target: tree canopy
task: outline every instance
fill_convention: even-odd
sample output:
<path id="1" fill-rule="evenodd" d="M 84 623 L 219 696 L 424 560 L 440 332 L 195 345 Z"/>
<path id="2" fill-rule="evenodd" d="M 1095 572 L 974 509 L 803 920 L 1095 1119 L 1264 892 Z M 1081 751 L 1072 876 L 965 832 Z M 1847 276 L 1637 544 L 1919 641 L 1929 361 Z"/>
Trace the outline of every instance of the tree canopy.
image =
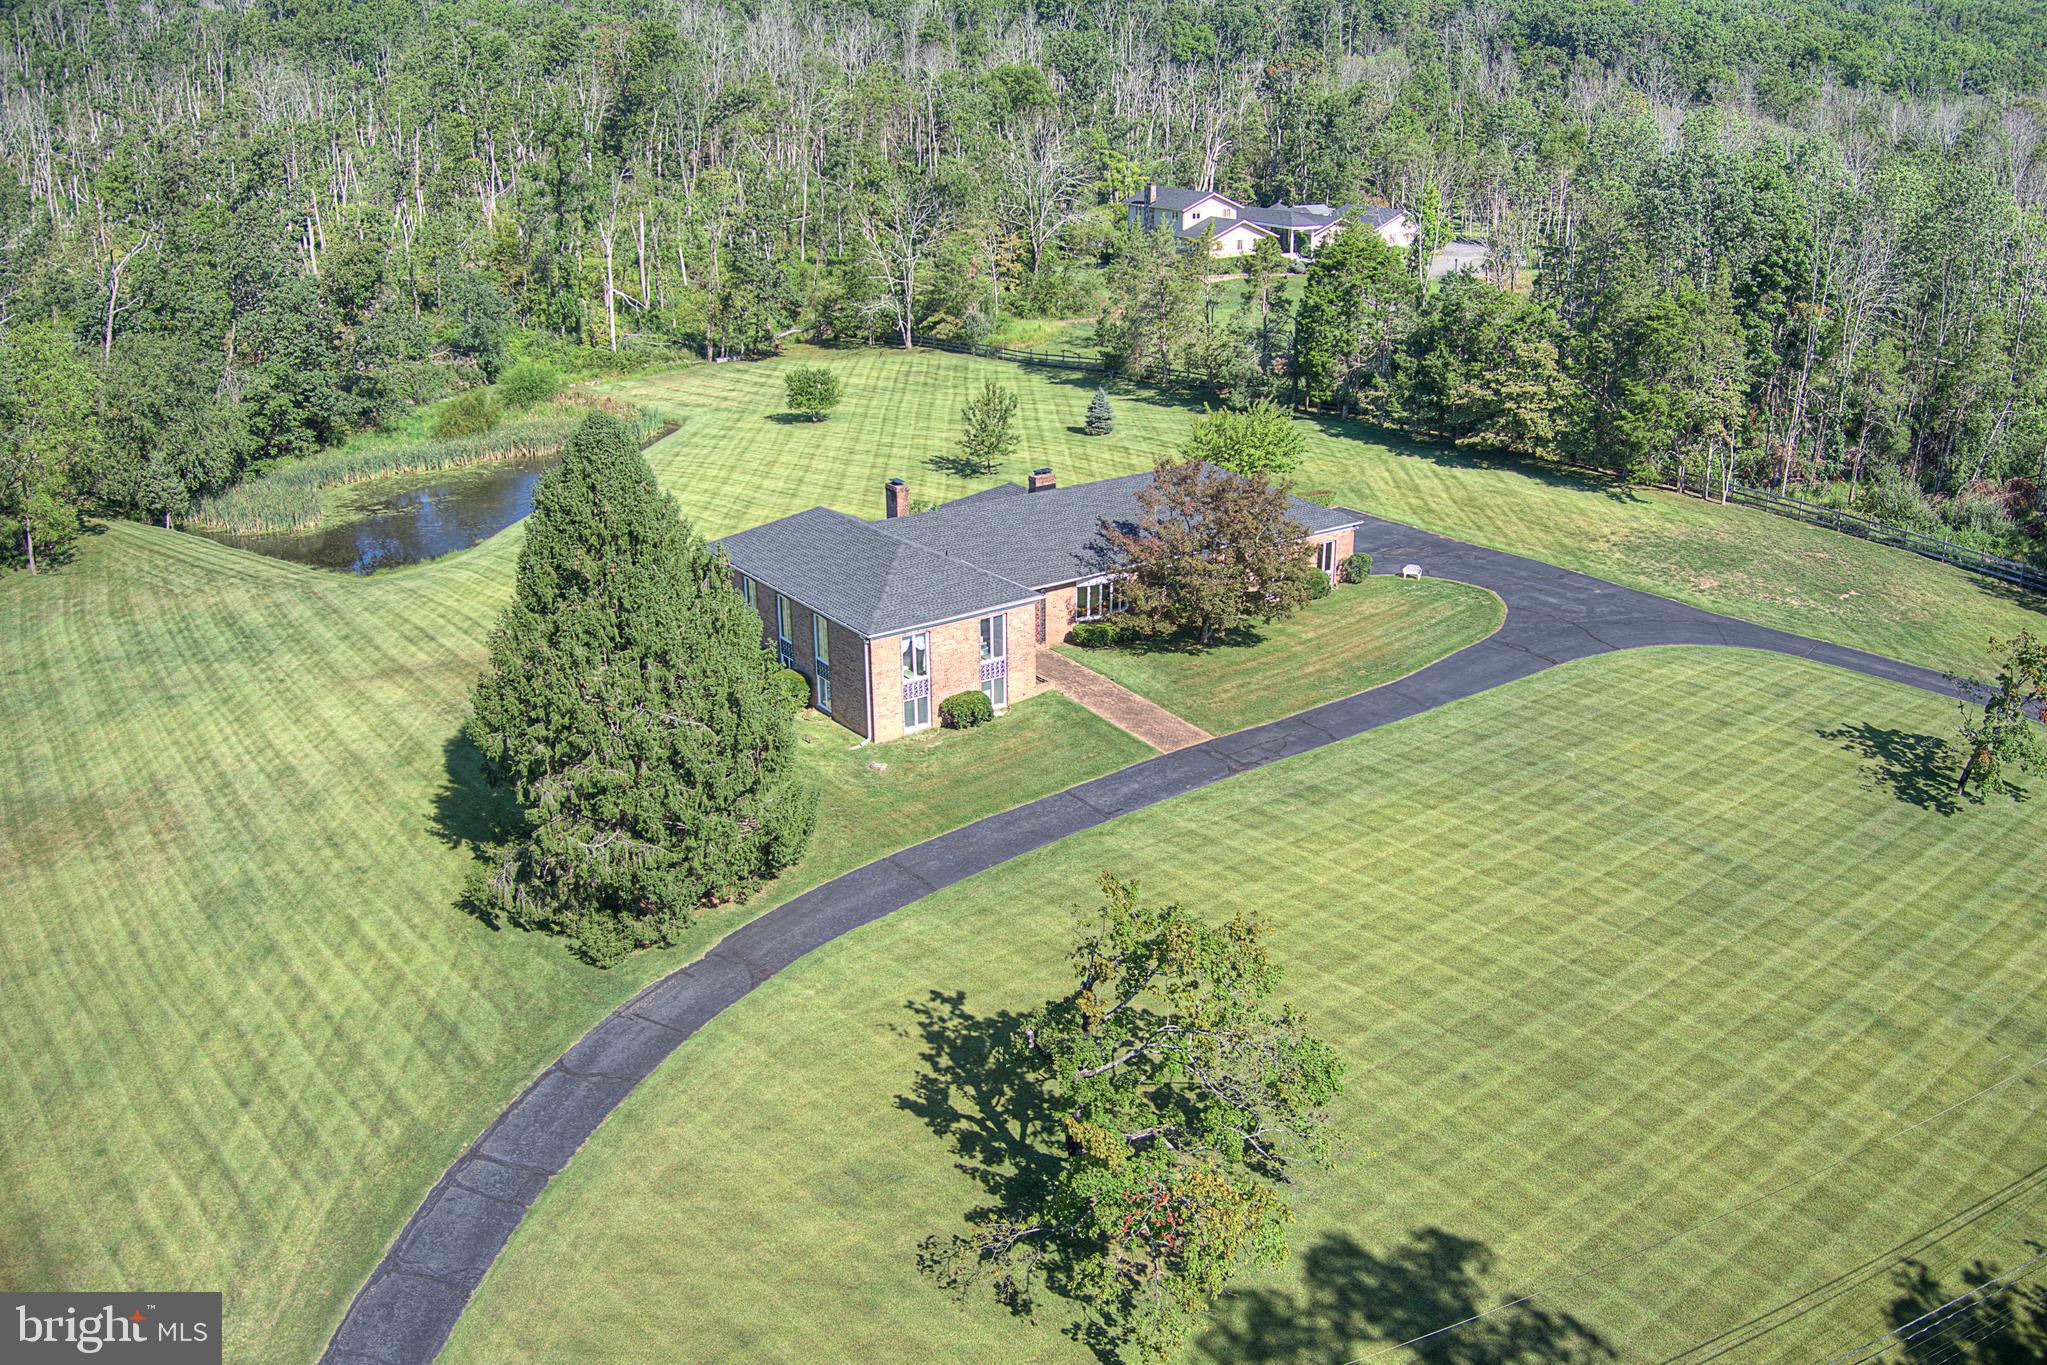
<path id="1" fill-rule="evenodd" d="M 1291 1211 L 1285 1185 L 1296 1164 L 1325 1160 L 1331 1147 L 1327 1105 L 1340 1092 L 1345 1065 L 1293 1009 L 1271 1003 L 1282 977 L 1267 948 L 1268 925 L 1253 912 L 1213 925 L 1175 903 L 1147 906 L 1132 883 L 1104 873 L 1101 903 L 1077 910 L 1071 959 L 1077 987 L 1026 1016 L 1009 1041 L 1010 1061 L 1028 1078 L 1024 1120 L 1044 1148 L 1048 1175 L 1012 1182 L 1010 1199 L 981 1213 L 969 1233 L 925 1242 L 925 1269 L 960 1292 L 986 1282 L 1006 1302 L 1024 1307 L 1037 1286 L 1051 1284 L 1083 1301 L 1099 1346 L 1162 1361 L 1172 1355 L 1214 1300 L 1247 1268 L 1281 1260 Z"/>
<path id="2" fill-rule="evenodd" d="M 1053 13 L 1012 0 L 942 0 L 917 24 L 876 23 L 874 6 L 712 3 L 683 12 L 596 0 L 114 5 L 46 0 L 0 62 L 0 93 L 17 113 L 0 135 L 0 332 L 53 325 L 98 375 L 100 446 L 47 486 L 50 504 L 161 521 L 255 465 L 299 456 L 529 361 L 588 372 L 661 357 L 756 358 L 796 340 L 979 343 L 1019 319 L 1091 318 L 1112 369 L 1195 388 L 1232 406 L 1291 397 L 1490 449 L 1593 461 L 1631 477 L 1841 485 L 1887 518 L 2010 554 L 2041 545 L 2047 464 L 2047 157 L 2034 94 L 2047 79 L 2047 19 L 2023 0 L 1676 0 L 1569 7 L 1547 0 L 1343 6 L 1120 0 Z M 1170 231 L 1131 231 L 1123 202 L 1152 183 L 1216 189 L 1247 202 L 1386 206 L 1404 212 L 1421 245 L 1404 253 L 1354 229 L 1326 245 L 1298 276 L 1268 239 L 1235 282 Z M 1455 236 L 1505 302 L 1466 285 L 1454 310 L 1422 302 L 1429 246 Z M 180 392 L 137 404 L 131 371 L 143 358 Z"/>
<path id="3" fill-rule="evenodd" d="M 1308 602 L 1315 573 L 1309 554 L 1305 528 L 1290 515 L 1288 495 L 1259 472 L 1241 473 L 1193 459 L 1163 462 L 1136 495 L 1140 510 L 1134 526 L 1104 521 L 1100 529 L 1130 618 L 1159 633 L 1188 632 L 1203 646 L 1248 621 L 1278 619 Z"/>
<path id="4" fill-rule="evenodd" d="M 780 686 L 778 660 L 762 643 L 759 619 L 732 590 L 723 562 L 683 523 L 620 421 L 600 413 L 584 419 L 558 466 L 541 480 L 519 562 L 514 597 L 491 637 L 489 669 L 476 687 L 468 731 L 497 777 L 511 788 L 523 812 L 523 829 L 495 854 L 494 867 L 474 893 L 480 905 L 519 924 L 565 934 L 588 960 L 609 965 L 636 948 L 672 943 L 706 903 L 747 894 L 802 853 L 815 819 L 815 795 L 795 772 L 794 706 Z"/>
<path id="5" fill-rule="evenodd" d="M 1306 448 L 1306 435 L 1283 407 L 1261 397 L 1242 410 L 1208 408 L 1192 421 L 1181 453 L 1189 459 L 1201 460 L 1235 473 L 1281 480 L 1297 468 Z"/>

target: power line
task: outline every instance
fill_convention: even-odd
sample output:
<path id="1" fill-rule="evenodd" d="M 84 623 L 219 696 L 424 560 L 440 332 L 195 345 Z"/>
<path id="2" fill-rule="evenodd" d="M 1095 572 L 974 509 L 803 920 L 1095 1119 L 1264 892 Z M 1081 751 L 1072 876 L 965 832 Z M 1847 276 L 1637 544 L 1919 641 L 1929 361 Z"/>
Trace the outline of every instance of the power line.
<path id="1" fill-rule="evenodd" d="M 1962 1343 L 1978 1340 L 2010 1326 L 2015 1315 L 1995 1301 L 2030 1275 L 2047 1257 L 2043 1250 L 2011 1270 L 1969 1290 L 1873 1340 L 1831 1359 L 1826 1365 L 1851 1365 L 1876 1359 L 1899 1345 L 1917 1346 L 1935 1340 L 1969 1320 L 1968 1315 L 1987 1305 L 2004 1314 L 2003 1320 L 1989 1319 L 1992 1325 L 1974 1337 L 1957 1339 Z M 1958 1346 L 1939 1359 L 1947 1359 L 1958 1351 Z"/>
<path id="2" fill-rule="evenodd" d="M 1872 1139 L 1842 1156 L 1811 1171 L 1778 1184 L 1720 1212 L 1641 1247 L 1615 1255 L 1553 1285 L 1543 1287 L 1492 1308 L 1354 1358 L 1345 1365 L 1361 1365 L 1529 1303 L 1542 1296 L 1601 1273 L 1623 1263 L 1661 1249 L 1693 1233 L 1723 1221 L 1830 1172 L 1975 1102 L 2047 1064 L 2045 1053 L 2023 1067 L 1936 1112 L 1883 1137 Z"/>
<path id="3" fill-rule="evenodd" d="M 2047 1186 L 2047 1164 L 2041 1165 L 1969 1205 L 1835 1276 L 1729 1329 L 1665 1358 L 1664 1365 L 1671 1365 L 1715 1346 L 1721 1347 L 1699 1361 L 1712 1361 L 1761 1339 L 1810 1312 L 1868 1283 L 1876 1274 L 1919 1256 L 2005 1207 L 2013 1210 L 1997 1231 L 1977 1244 L 1979 1250 L 2000 1236 Z M 1779 1317 L 1795 1307 L 1798 1311 Z"/>

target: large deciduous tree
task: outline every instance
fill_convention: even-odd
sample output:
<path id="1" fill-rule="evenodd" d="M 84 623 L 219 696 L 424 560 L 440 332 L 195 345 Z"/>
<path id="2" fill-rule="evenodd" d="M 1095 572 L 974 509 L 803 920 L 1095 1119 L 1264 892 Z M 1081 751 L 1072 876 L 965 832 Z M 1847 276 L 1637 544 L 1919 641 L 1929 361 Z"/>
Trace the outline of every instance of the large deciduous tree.
<path id="1" fill-rule="evenodd" d="M 1210 1305 L 1246 1267 L 1276 1263 L 1284 1256 L 1288 1176 L 1300 1162 L 1326 1159 L 1331 1144 L 1327 1105 L 1341 1090 L 1344 1064 L 1293 1009 L 1271 1003 L 1282 976 L 1267 947 L 1268 925 L 1256 915 L 1240 912 L 1224 925 L 1211 924 L 1176 904 L 1144 905 L 1135 884 L 1105 873 L 1100 904 L 1079 910 L 1071 958 L 1077 987 L 1023 1019 L 1002 1059 L 1023 1073 L 1024 1121 L 1042 1149 L 1043 1178 L 1011 1182 L 1012 1199 L 979 1213 L 967 1235 L 927 1239 L 920 1262 L 943 1283 L 963 1294 L 986 1282 L 1004 1302 L 1025 1307 L 1040 1282 L 1081 1301 L 1098 1345 L 1163 1361 L 1179 1347 Z"/>
<path id="2" fill-rule="evenodd" d="M 680 520 L 673 499 L 661 494 L 626 425 L 601 413 L 586 419 L 537 493 L 511 603 L 492 636 L 490 668 L 475 690 L 469 732 L 497 778 L 510 785 L 524 812 L 524 829 L 496 853 L 494 868 L 474 892 L 481 905 L 520 924 L 565 934 L 588 960 L 609 965 L 636 948 L 673 943 L 701 905 L 748 893 L 800 855 L 814 822 L 815 796 L 795 773 L 794 706 L 779 685 L 777 660 L 761 643 L 759 620 L 731 589 L 723 562 Z"/>
<path id="3" fill-rule="evenodd" d="M 1459 275 L 1445 281 L 1429 301 L 1399 360 L 1398 374 L 1402 408 L 1419 430 L 1468 446 L 1534 456 L 1556 454 L 1574 384 L 1563 370 L 1564 330 L 1550 303 L 1516 297 L 1476 276 Z"/>
<path id="4" fill-rule="evenodd" d="M 1134 526 L 1105 521 L 1100 528 L 1112 570 L 1121 575 L 1119 590 L 1130 614 L 1156 633 L 1189 632 L 1204 646 L 1248 620 L 1273 621 L 1307 602 L 1313 570 L 1303 526 L 1290 515 L 1288 494 L 1258 473 L 1237 473 L 1196 460 L 1162 462 L 1138 493 L 1139 514 Z"/>
<path id="5" fill-rule="evenodd" d="M 1163 230 L 1121 232 L 1116 255 L 1107 272 L 1105 309 L 1096 326 L 1096 340 L 1109 368 L 1135 378 L 1164 382 L 1195 368 L 1207 342 L 1210 290 L 1205 278 L 1210 262 L 1198 243 L 1193 250 L 1182 249 L 1170 232 Z"/>
<path id="6" fill-rule="evenodd" d="M 872 303 L 874 310 L 892 322 L 905 350 L 913 347 L 919 316 L 920 273 L 954 218 L 956 205 L 934 177 L 914 171 L 885 177 L 868 193 L 856 221 L 878 289 Z"/>

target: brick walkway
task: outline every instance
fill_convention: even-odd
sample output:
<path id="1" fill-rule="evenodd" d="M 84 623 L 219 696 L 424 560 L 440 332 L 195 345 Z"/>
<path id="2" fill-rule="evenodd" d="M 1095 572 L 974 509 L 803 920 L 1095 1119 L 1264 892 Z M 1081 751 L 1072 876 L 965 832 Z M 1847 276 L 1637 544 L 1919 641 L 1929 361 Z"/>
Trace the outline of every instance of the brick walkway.
<path id="1" fill-rule="evenodd" d="M 1048 647 L 1038 650 L 1036 670 L 1040 681 L 1051 684 L 1071 699 L 1163 753 L 1170 752 L 1209 740 L 1213 736 L 1178 716 Z"/>

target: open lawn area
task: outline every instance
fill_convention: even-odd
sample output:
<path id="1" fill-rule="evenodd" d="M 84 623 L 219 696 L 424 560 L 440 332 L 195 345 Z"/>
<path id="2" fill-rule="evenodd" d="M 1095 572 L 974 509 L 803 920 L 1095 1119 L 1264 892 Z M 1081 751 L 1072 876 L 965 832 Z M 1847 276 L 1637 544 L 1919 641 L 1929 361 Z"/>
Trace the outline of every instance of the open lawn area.
<path id="1" fill-rule="evenodd" d="M 168 1284 L 228 1288 L 228 1335 L 280 1360 L 313 1358 L 383 1247 L 443 1169 L 539 1068 L 633 990 L 800 886 L 983 813 L 1122 765 L 1137 753 L 1127 738 L 1055 699 L 1036 700 L 986 731 L 855 752 L 840 731 L 806 720 L 806 749 L 825 789 L 824 823 L 809 859 L 754 904 L 708 915 L 686 945 L 598 973 L 549 938 L 489 929 L 453 908 L 476 839 L 502 817 L 456 736 L 523 538 L 516 528 L 448 559 L 358 580 L 287 564 L 184 535 L 123 523 L 86 538 L 75 562 L 48 576 L 0 579 L 0 873 L 10 909 L 0 944 L 0 1020 L 13 1060 L 0 1081 L 0 1281 L 19 1288 Z M 1973 661 L 1984 635 L 2040 617 L 1953 570 L 1768 517 L 1653 494 L 1623 501 L 1592 484 L 1449 456 L 1402 453 L 1333 426 L 1315 435 L 1303 490 L 1776 624 L 1936 664 Z M 1068 482 L 1143 469 L 1181 441 L 1188 405 L 1121 396 L 1114 436 L 1092 440 L 1076 430 L 1094 381 L 939 354 L 868 351 L 681 369 L 611 385 L 683 423 L 648 459 L 700 531 L 717 536 L 820 503 L 875 517 L 889 474 L 934 503 L 988 485 L 930 464 L 953 448 L 961 400 L 990 374 L 1018 389 L 1023 447 L 1007 478 L 1047 462 Z M 1700 837 L 1730 862 L 1795 833 L 1889 870 L 1891 898 L 1967 885 L 1955 849 L 2038 848 L 2029 809 L 1942 819 L 1858 791 L 1836 747 L 1794 762 L 1783 734 L 1727 722 L 1721 757 L 1694 758 Z M 1109 828 L 1082 849 L 1141 848 L 1163 875 L 1195 832 L 1202 840 L 1172 880 L 1190 900 L 1238 880 L 1201 813 L 1234 809 L 1234 782 L 1195 802 Z M 1488 811 L 1405 835 L 1454 867 L 1492 867 L 1500 897 L 1539 905 L 1568 863 L 1491 860 L 1502 833 Z M 1797 784 L 1822 777 L 1909 830 L 1894 846 L 1831 812 L 1824 790 L 1784 814 L 1723 830 L 1714 801 L 1780 778 Z M 1415 750 L 1388 789 L 1380 766 L 1276 769 L 1346 789 L 1364 783 L 1392 806 L 1451 798 L 1474 772 Z M 1648 715 L 1688 749 L 1701 717 L 1767 715 L 1777 696 L 1718 690 L 1721 672 L 1692 670 L 1675 693 L 1651 688 Z M 843 372 L 845 404 L 824 424 L 778 421 L 787 364 L 821 359 Z M 1656 795 L 1689 770 L 1644 747 L 1617 754 L 1589 780 Z M 1361 816 L 1289 844 L 1228 835 L 1232 857 L 1300 859 L 1316 838 L 1365 839 L 1384 828 Z M 1386 852 L 1326 890 L 1328 914 L 1351 913 L 1400 863 Z M 1538 764 L 1573 762 L 1572 726 L 1529 726 L 1513 714 Z M 1883 695 L 1870 723 L 1944 734 L 1950 720 Z M 1780 899 L 1806 904 L 1841 868 L 1820 860 L 1773 884 Z M 1838 928 L 1855 944 L 1885 903 L 1873 897 Z M 1869 686 L 1822 673 L 1816 689 L 1835 702 Z M 1615 895 L 1640 891 L 1634 871 L 1612 870 Z M 720 1272 L 703 1308 L 737 1285 Z M 1591 733 L 1588 753 L 1631 737 Z M 1669 882 L 1686 891 L 1718 863 Z M 746 1045 L 788 1047 L 768 1029 Z"/>
<path id="2" fill-rule="evenodd" d="M 1139 639 L 1109 648 L 1060 647 L 1064 654 L 1215 735 L 1269 721 L 1397 679 L 1494 632 L 1504 618 L 1504 606 L 1490 591 L 1445 580 L 1407 581 L 1379 574 L 1359 584 L 1340 585 L 1326 598 L 1276 622 L 1252 625 L 1205 648 L 1179 637 L 1155 643 Z"/>
<path id="3" fill-rule="evenodd" d="M 1728 508 L 1658 491 L 1626 491 L 1595 477 L 1410 444 L 1363 424 L 1313 420 L 1308 456 L 1295 481 L 1305 495 L 1568 567 L 1738 617 L 1941 668 L 1980 670 L 1988 635 L 2047 629 L 2047 597 L 2023 593 L 1928 560 L 1748 509 Z M 1078 426 L 1099 377 L 931 352 L 862 351 L 799 353 L 777 362 L 692 367 L 619 382 L 619 395 L 685 421 L 684 431 L 650 453 L 658 471 L 707 534 L 723 534 L 820 503 L 865 517 L 880 516 L 882 480 L 905 476 L 915 500 L 942 502 L 1050 463 L 1063 483 L 1139 471 L 1177 450 L 1198 402 L 1114 387 L 1115 431 L 1106 438 L 1087 438 Z M 963 478 L 934 464 L 957 446 L 960 405 L 989 376 L 1019 393 L 1020 453 L 994 476 Z M 824 423 L 782 423 L 782 372 L 791 363 L 824 363 L 839 371 L 846 389 L 843 405 Z"/>
<path id="4" fill-rule="evenodd" d="M 0 875 L 8 910 L 0 945 L 0 1031 L 10 1047 L 0 1094 L 0 1283 L 16 1288 L 163 1285 L 224 1289 L 233 1359 L 312 1360 L 389 1238 L 444 1168 L 538 1069 L 643 982 L 680 965 L 746 917 L 886 851 L 1146 756 L 1144 746 L 1057 695 L 1024 701 L 997 725 L 873 750 L 817 716 L 802 720 L 803 756 L 824 790 L 818 831 L 807 859 L 752 904 L 708 914 L 685 945 L 599 973 L 541 935 L 490 931 L 453 907 L 475 840 L 502 814 L 457 735 L 490 623 L 507 596 L 518 531 L 436 564 L 362 580 L 292 566 L 176 533 L 122 524 L 87 539 L 78 561 L 57 575 L 0 579 Z"/>
<path id="5" fill-rule="evenodd" d="M 1042 1298 L 1034 1322 L 975 1298 L 962 1309 L 916 1273 L 916 1247 L 989 1199 L 972 1169 L 1006 1163 L 1025 1120 L 992 1053 L 1021 1011 L 1068 987 L 1066 907 L 1089 901 L 1105 867 L 1215 918 L 1249 905 L 1271 918 L 1288 998 L 1349 1061 L 1341 1160 L 1305 1176 L 1290 1260 L 1224 1302 L 1196 1355 L 1219 1360 L 1351 1361 L 1492 1308 L 1418 1355 L 1425 1360 L 1669 1359 L 1682 1358 L 1826 1359 L 1888 1329 L 1899 1261 L 1916 1258 L 1942 1283 L 1977 1256 L 2012 1266 L 2047 1226 L 2039 1173 L 2047 1155 L 2047 947 L 2037 869 L 2047 802 L 1953 808 L 1949 702 L 1794 660 L 1722 650 L 1659 649 L 1580 662 L 1143 811 L 971 879 L 819 950 L 716 1019 L 629 1099 L 541 1199 L 470 1306 L 445 1361 L 610 1360 L 723 1359 L 1084 1359 L 1062 1299 Z"/>

